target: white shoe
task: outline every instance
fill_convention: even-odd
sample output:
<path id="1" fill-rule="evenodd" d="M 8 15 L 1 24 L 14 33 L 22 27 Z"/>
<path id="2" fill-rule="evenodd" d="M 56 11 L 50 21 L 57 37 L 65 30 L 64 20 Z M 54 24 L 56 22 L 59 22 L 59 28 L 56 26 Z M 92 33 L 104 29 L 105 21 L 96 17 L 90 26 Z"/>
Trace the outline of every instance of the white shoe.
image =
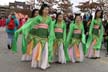
<path id="1" fill-rule="evenodd" d="M 41 67 L 42 70 L 47 70 L 45 69 L 50 68 L 50 66 L 48 63 L 47 67 Z"/>
<path id="2" fill-rule="evenodd" d="M 37 64 L 35 60 L 32 60 L 31 64 L 31 68 L 37 68 Z"/>
<path id="3" fill-rule="evenodd" d="M 26 55 L 26 61 L 31 61 L 32 60 L 31 57 L 32 56 Z"/>
<path id="4" fill-rule="evenodd" d="M 22 55 L 21 61 L 26 61 L 26 55 Z"/>

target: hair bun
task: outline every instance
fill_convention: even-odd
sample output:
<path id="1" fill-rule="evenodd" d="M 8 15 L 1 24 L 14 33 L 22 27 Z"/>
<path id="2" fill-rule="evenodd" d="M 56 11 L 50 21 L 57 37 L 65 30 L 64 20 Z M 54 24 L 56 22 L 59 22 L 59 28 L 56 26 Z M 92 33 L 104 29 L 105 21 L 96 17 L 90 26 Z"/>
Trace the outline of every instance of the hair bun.
<path id="1" fill-rule="evenodd" d="M 44 1 L 42 4 L 42 7 L 49 7 L 48 4 L 47 5 Z"/>
<path id="2" fill-rule="evenodd" d="M 75 13 L 75 16 L 77 16 L 81 15 L 81 12 L 79 11 Z"/>

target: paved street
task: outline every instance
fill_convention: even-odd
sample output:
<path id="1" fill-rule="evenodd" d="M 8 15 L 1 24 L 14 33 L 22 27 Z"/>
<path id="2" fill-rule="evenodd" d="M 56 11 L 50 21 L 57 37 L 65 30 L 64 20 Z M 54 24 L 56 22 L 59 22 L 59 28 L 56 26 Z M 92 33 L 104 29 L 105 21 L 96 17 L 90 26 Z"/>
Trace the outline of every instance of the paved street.
<path id="1" fill-rule="evenodd" d="M 1 72 L 44 72 L 41 70 L 39 69 L 32 69 L 30 66 L 30 62 L 22 62 L 20 61 L 21 55 L 20 48 L 21 50 L 21 42 L 20 40 L 21 36 L 19 39 L 18 44 L 19 52 L 15 54 L 14 54 L 10 51 L 8 50 L 6 46 L 7 46 L 7 39 L 6 41 L 7 36 L 5 32 L 1 32 L 0 30 L 0 72 Z M 49 70 L 44 71 L 45 72 L 108 72 L 108 58 L 104 56 L 105 52 L 103 49 L 101 52 L 101 59 L 97 60 L 93 60 L 85 59 L 86 60 L 82 63 L 76 64 L 68 63 L 63 65 L 57 64 L 53 64 L 52 63 L 51 68 L 47 69 Z"/>

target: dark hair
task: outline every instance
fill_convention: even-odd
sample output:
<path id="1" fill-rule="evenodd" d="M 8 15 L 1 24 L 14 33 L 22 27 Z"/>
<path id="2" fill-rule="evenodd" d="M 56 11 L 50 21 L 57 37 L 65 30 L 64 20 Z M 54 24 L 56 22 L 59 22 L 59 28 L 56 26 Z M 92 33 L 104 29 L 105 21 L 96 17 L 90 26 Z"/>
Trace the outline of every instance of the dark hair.
<path id="1" fill-rule="evenodd" d="M 49 6 L 47 4 L 43 3 L 39 11 L 39 15 L 41 15 L 42 17 L 43 13 L 44 8 L 48 7 L 49 9 Z"/>
<path id="2" fill-rule="evenodd" d="M 56 16 L 55 23 L 56 25 L 59 15 L 62 15 L 62 13 L 57 13 Z"/>
<path id="3" fill-rule="evenodd" d="M 38 11 L 38 9 L 34 9 L 31 14 L 31 18 L 33 18 L 36 11 Z"/>
<path id="4" fill-rule="evenodd" d="M 13 13 L 10 15 L 15 16 L 15 14 Z"/>
<path id="5" fill-rule="evenodd" d="M 95 20 L 97 16 L 97 13 L 101 11 L 101 16 L 100 17 L 102 20 L 103 16 L 103 11 L 101 10 L 96 10 L 95 15 Z"/>
<path id="6" fill-rule="evenodd" d="M 77 17 L 78 15 L 82 20 L 82 18 L 81 14 L 75 14 L 74 22 L 74 24 Z"/>

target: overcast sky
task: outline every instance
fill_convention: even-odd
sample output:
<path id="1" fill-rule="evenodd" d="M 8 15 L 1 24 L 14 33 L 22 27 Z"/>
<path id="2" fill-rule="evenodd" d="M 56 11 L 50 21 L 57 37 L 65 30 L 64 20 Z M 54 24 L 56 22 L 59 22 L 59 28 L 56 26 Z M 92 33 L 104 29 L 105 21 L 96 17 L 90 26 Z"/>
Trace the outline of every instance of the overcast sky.
<path id="1" fill-rule="evenodd" d="M 70 0 L 74 5 L 73 4 L 73 9 L 74 11 L 78 11 L 78 9 L 74 7 L 80 3 L 78 2 L 82 2 L 87 1 L 89 0 Z M 4 0 L 0 0 L 0 5 L 8 5 L 9 2 L 14 2 L 15 0 Z M 15 1 L 23 1 L 21 2 L 26 1 L 28 0 L 26 0 L 17 0 Z M 96 0 L 94 0 L 94 1 L 95 1 Z"/>

